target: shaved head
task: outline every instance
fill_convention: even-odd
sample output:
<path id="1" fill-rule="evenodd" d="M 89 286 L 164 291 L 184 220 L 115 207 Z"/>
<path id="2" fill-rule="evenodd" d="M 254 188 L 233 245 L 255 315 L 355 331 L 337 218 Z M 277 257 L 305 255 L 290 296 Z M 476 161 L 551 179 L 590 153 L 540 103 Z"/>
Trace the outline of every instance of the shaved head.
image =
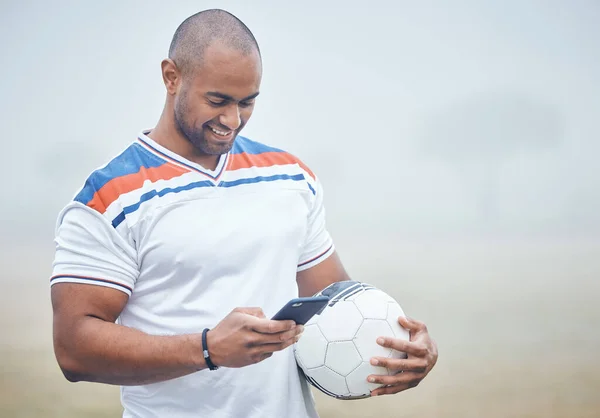
<path id="1" fill-rule="evenodd" d="M 236 50 L 246 55 L 251 54 L 256 51 L 260 55 L 260 50 L 256 40 L 249 28 L 240 20 L 230 13 L 219 9 L 211 9 L 194 14 L 181 23 L 174 35 L 169 50 L 169 57 L 184 75 L 192 74 L 197 69 L 202 66 L 206 49 L 212 44 L 217 43 L 225 47 Z"/>

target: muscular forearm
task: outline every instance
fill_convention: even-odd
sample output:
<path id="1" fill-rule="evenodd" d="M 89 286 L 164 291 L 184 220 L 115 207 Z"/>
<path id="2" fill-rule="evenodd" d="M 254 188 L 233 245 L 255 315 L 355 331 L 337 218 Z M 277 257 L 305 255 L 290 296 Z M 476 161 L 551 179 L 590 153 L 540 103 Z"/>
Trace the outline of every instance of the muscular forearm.
<path id="1" fill-rule="evenodd" d="M 137 385 L 154 383 L 187 375 L 206 368 L 202 353 L 202 343 L 199 335 L 155 336 L 146 334 L 140 331 L 92 317 L 85 317 L 76 321 L 72 327 L 63 327 L 64 331 L 55 334 L 55 348 L 58 361 L 66 377 L 71 381 L 83 381 L 98 382 L 119 385 Z"/>

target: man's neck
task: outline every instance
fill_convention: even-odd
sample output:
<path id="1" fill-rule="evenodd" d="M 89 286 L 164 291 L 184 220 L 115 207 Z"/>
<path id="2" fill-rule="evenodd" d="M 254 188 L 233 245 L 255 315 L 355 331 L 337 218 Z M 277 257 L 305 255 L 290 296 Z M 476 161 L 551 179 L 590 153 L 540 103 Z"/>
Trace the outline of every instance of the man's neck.
<path id="1" fill-rule="evenodd" d="M 163 114 L 155 127 L 146 135 L 161 146 L 190 161 L 200 165 L 206 169 L 211 170 L 215 170 L 219 161 L 219 156 L 212 155 L 200 154 L 196 148 L 182 135 L 176 127 L 174 121 L 168 120 Z"/>

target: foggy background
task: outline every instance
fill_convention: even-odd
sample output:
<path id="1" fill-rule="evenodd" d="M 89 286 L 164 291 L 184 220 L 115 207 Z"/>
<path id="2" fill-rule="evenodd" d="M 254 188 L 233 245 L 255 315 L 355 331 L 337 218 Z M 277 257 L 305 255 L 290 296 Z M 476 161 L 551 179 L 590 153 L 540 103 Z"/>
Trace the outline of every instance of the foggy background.
<path id="1" fill-rule="evenodd" d="M 243 135 L 296 154 L 314 170 L 324 184 L 329 228 L 352 278 L 380 286 L 397 299 L 409 315 L 426 322 L 441 351 L 438 365 L 419 387 L 395 396 L 347 403 L 316 395 L 322 416 L 465 417 L 600 417 L 600 365 L 596 357 L 600 347 L 598 297 L 600 293 L 600 177 L 596 161 L 600 152 L 600 3 L 593 1 L 325 1 L 321 2 L 231 1 L 0 1 L 0 116 L 4 161 L 0 166 L 3 181 L 0 211 L 0 284 L 0 416 L 104 417 L 121 415 L 117 388 L 83 383 L 69 384 L 61 375 L 52 353 L 49 289 L 56 215 L 81 187 L 89 173 L 119 153 L 143 130 L 155 126 L 166 98 L 159 68 L 178 24 L 196 11 L 216 7 L 231 11 L 249 26 L 260 44 L 264 66 L 260 97 Z"/>

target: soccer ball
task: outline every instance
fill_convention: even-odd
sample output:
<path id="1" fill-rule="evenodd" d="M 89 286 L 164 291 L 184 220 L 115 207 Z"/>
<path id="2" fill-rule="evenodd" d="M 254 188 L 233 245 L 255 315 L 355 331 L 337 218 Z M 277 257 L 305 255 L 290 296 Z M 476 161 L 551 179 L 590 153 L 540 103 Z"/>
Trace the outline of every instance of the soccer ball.
<path id="1" fill-rule="evenodd" d="M 405 316 L 401 307 L 394 299 L 381 290 L 368 284 L 355 281 L 345 281 L 335 283 L 322 290 L 317 296 L 324 295 L 330 298 L 328 305 L 306 323 L 304 332 L 298 342 L 294 344 L 294 352 L 297 364 L 311 385 L 328 395 L 340 399 L 357 399 L 369 397 L 371 391 L 383 385 L 368 382 L 367 377 L 372 374 L 389 375 L 398 373 L 385 368 L 370 365 L 371 357 L 407 358 L 406 353 L 380 346 L 375 340 L 380 336 L 388 336 L 409 341 L 409 332 L 398 324 L 398 317 Z"/>

